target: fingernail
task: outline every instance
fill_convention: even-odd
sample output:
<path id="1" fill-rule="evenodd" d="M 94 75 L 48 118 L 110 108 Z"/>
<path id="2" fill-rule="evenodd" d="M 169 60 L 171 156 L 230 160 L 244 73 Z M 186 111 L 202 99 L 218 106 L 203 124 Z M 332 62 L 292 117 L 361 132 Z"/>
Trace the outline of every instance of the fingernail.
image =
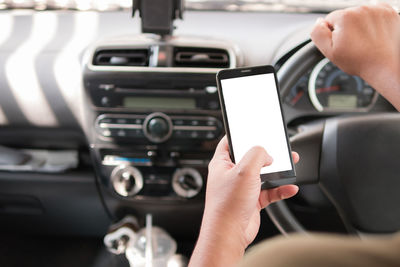
<path id="1" fill-rule="evenodd" d="M 269 155 L 268 154 L 267 162 L 270 164 L 274 163 L 273 162 L 273 158 Z"/>
<path id="2" fill-rule="evenodd" d="M 284 192 L 280 192 L 280 195 L 281 199 L 286 199 L 292 197 L 294 194 L 294 192 L 282 191 Z"/>
<path id="3" fill-rule="evenodd" d="M 292 196 L 293 195 L 287 192 L 281 192 L 280 196 L 282 200 L 283 199 L 286 199 Z"/>
<path id="4" fill-rule="evenodd" d="M 322 19 L 324 18 L 320 17 L 316 19 L 318 20 L 315 21 L 315 25 L 319 24 L 324 20 Z"/>

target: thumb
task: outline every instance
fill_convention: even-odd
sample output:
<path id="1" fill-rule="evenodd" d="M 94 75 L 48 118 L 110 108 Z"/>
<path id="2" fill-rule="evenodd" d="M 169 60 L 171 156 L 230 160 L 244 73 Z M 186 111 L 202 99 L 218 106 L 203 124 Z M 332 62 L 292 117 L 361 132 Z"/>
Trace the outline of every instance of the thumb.
<path id="1" fill-rule="evenodd" d="M 266 151 L 263 147 L 257 146 L 252 148 L 245 154 L 241 160 L 237 165 L 241 170 L 256 170 L 259 172 L 262 167 L 272 164 L 273 159 L 272 158 Z"/>
<path id="2" fill-rule="evenodd" d="M 260 208 L 264 208 L 270 204 L 277 201 L 289 198 L 293 196 L 298 192 L 299 188 L 295 185 L 286 185 L 275 188 L 266 190 L 262 190 L 259 197 L 259 202 Z"/>
<path id="3" fill-rule="evenodd" d="M 331 27 L 330 27 L 328 22 L 322 18 L 318 18 L 314 27 L 311 33 L 311 38 L 314 43 L 319 49 L 327 58 L 331 58 L 332 50 L 332 32 Z"/>
<path id="4" fill-rule="evenodd" d="M 224 160 L 231 161 L 229 153 L 229 145 L 228 140 L 226 134 L 220 141 L 216 149 L 212 160 Z"/>

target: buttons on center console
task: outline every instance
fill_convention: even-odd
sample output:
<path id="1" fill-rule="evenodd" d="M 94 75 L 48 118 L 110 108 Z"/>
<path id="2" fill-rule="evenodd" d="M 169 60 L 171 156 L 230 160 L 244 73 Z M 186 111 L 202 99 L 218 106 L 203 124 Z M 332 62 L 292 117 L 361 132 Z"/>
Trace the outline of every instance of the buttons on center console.
<path id="1" fill-rule="evenodd" d="M 172 115 L 170 116 L 160 112 L 156 112 L 147 115 L 107 114 L 100 115 L 96 121 L 97 132 L 104 137 L 118 138 L 122 140 L 137 140 L 146 138 L 153 143 L 161 143 L 171 139 L 178 141 L 185 139 L 188 140 L 214 140 L 222 133 L 222 122 L 216 118 L 209 116 Z"/>

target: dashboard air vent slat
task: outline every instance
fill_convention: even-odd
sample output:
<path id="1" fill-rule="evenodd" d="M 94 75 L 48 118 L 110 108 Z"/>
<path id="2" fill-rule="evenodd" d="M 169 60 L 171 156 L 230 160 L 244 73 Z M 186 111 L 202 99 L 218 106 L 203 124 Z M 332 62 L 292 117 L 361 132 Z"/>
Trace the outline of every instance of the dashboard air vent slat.
<path id="1" fill-rule="evenodd" d="M 229 55 L 227 51 L 223 49 L 211 48 L 184 47 L 174 47 L 174 67 L 189 67 L 212 68 L 225 68 L 229 67 L 230 63 L 229 59 Z"/>
<path id="2" fill-rule="evenodd" d="M 149 51 L 146 49 L 116 49 L 114 50 L 100 50 L 96 52 L 93 61 L 93 65 L 108 66 L 149 66 Z"/>

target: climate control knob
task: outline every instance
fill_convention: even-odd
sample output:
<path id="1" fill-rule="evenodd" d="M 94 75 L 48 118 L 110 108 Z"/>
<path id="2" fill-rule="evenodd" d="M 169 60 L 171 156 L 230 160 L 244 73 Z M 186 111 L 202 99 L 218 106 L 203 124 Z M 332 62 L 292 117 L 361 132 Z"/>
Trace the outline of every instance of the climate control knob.
<path id="1" fill-rule="evenodd" d="M 196 170 L 192 168 L 184 168 L 180 169 L 177 169 L 173 175 L 172 182 L 172 187 L 176 194 L 182 197 L 187 198 L 191 198 L 197 195 L 201 191 L 203 184 L 203 180 L 201 174 Z"/>
<path id="2" fill-rule="evenodd" d="M 137 168 L 130 166 L 121 165 L 114 168 L 111 174 L 111 180 L 114 190 L 120 195 L 126 197 L 136 195 L 143 187 L 143 177 L 141 173 Z"/>
<path id="3" fill-rule="evenodd" d="M 148 116 L 145 120 L 143 126 L 143 131 L 145 136 L 151 141 L 155 143 L 160 143 L 165 141 L 171 137 L 173 128 L 172 126 L 172 122 L 171 120 L 166 114 L 157 112 L 158 113 L 153 113 Z"/>

